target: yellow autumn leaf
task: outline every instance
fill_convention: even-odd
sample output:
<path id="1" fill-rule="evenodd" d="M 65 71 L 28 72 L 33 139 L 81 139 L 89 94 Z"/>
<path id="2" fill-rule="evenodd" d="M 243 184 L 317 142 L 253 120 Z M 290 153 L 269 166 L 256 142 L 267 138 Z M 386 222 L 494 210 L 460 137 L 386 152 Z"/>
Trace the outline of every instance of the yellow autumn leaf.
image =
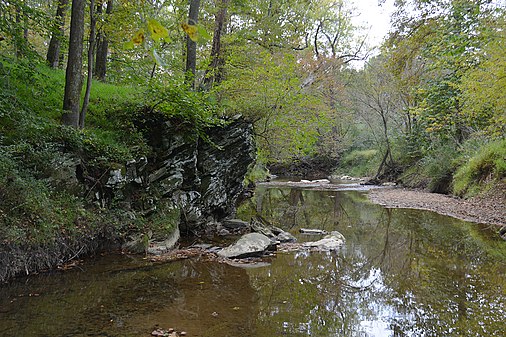
<path id="1" fill-rule="evenodd" d="M 135 45 L 134 45 L 133 41 L 129 41 L 125 43 L 124 42 L 123 48 L 126 49 L 133 49 Z"/>
<path id="2" fill-rule="evenodd" d="M 140 29 L 140 30 L 136 32 L 131 41 L 136 45 L 139 45 L 143 43 L 145 39 L 145 34 L 143 29 Z"/>
<path id="3" fill-rule="evenodd" d="M 190 25 L 186 23 L 182 23 L 181 25 L 182 29 L 186 32 L 192 41 L 197 42 L 198 40 L 198 29 L 196 25 Z"/>
<path id="4" fill-rule="evenodd" d="M 163 26 L 157 21 L 153 19 L 149 19 L 148 22 L 148 29 L 151 35 L 151 37 L 156 43 L 159 39 L 166 38 L 167 38 L 169 34 L 167 29 Z"/>

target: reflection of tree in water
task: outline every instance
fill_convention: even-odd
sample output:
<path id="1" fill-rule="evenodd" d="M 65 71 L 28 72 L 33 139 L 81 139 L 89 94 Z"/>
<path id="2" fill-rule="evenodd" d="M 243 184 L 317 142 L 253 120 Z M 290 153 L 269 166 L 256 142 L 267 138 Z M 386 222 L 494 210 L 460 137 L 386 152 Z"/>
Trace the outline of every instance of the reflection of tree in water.
<path id="1" fill-rule="evenodd" d="M 16 298 L 19 293 L 37 293 L 43 296 L 22 298 L 16 301 L 16 315 L 0 315 L 0 335 L 19 336 L 79 336 L 85 335 L 110 336 L 148 336 L 156 324 L 165 329 L 172 327 L 185 330 L 192 336 L 255 336 L 255 293 L 249 284 L 249 279 L 245 270 L 224 264 L 211 262 L 201 262 L 195 259 L 181 261 L 160 265 L 140 265 L 125 258 L 110 259 L 111 264 L 107 268 L 116 271 L 103 271 L 91 266 L 84 272 L 73 272 L 45 277 L 32 277 L 29 282 L 12 289 L 13 293 L 2 292 L 6 297 L 0 297 L 0 306 L 7 314 L 13 304 L 7 305 L 9 298 Z M 213 317 L 213 312 L 218 313 L 217 317 Z"/>
<path id="2" fill-rule="evenodd" d="M 335 229 L 338 223 L 340 218 L 349 216 L 346 210 L 340 200 L 340 194 L 335 192 L 326 192 L 291 188 L 265 188 L 263 189 L 258 189 L 254 198 L 242 205 L 239 211 L 247 221 L 254 214 L 258 214 L 267 219 L 274 224 L 287 230 L 295 230 L 302 227 L 328 230 L 329 231 Z"/>
<path id="3" fill-rule="evenodd" d="M 355 192 L 324 192 L 269 189 L 256 205 L 256 209 L 276 224 L 286 224 L 331 230 L 336 229 L 342 232 L 348 240 L 346 247 L 336 254 L 323 255 L 316 253 L 279 254 L 267 271 L 249 271 L 253 287 L 259 291 L 259 334 L 328 336 L 484 336 L 505 334 L 501 315 L 506 309 L 506 282 L 502 276 L 506 270 L 505 264 L 491 258 L 486 249 L 490 244 L 479 231 L 477 226 L 425 211 L 382 208 L 368 203 Z"/>
<path id="4" fill-rule="evenodd" d="M 504 335 L 506 331 L 501 317 L 506 307 L 506 281 L 500 275 L 505 273 L 506 265 L 493 260 L 473 237 L 479 230 L 478 226 L 426 212 L 396 210 L 396 213 L 402 213 L 402 217 L 397 214 L 393 219 L 392 226 L 395 232 L 404 234 L 408 232 L 411 240 L 407 240 L 400 245 L 393 245 L 394 251 L 391 255 L 400 257 L 405 262 L 399 266 L 389 262 L 394 269 L 389 275 L 387 281 L 392 290 L 389 300 L 396 310 L 407 314 L 391 320 L 400 336 L 407 335 L 419 335 L 421 331 L 426 336 L 481 336 Z"/>
<path id="5" fill-rule="evenodd" d="M 268 272 L 253 270 L 249 271 L 252 285 L 260 294 L 259 305 L 259 321 L 256 326 L 260 335 L 288 335 L 295 336 L 299 335 L 326 336 L 362 336 L 366 333 L 361 327 L 361 322 L 367 317 L 374 317 L 375 313 L 369 305 L 378 301 L 375 297 L 374 284 L 377 276 L 374 271 L 363 268 L 367 261 L 364 256 L 355 255 L 351 258 L 345 258 L 335 254 L 326 254 L 302 252 L 294 255 L 288 254 L 278 255 L 277 259 L 283 260 L 270 267 Z"/>

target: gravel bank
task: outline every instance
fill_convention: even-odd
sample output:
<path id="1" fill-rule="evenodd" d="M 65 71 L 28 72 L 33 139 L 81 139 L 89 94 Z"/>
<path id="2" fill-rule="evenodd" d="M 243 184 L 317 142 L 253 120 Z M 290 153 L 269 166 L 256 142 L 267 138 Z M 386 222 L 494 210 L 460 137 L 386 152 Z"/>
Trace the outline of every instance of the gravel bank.
<path id="1" fill-rule="evenodd" d="M 466 200 L 445 195 L 425 192 L 418 190 L 412 190 L 400 188 L 390 188 L 376 189 L 369 191 L 368 195 L 370 200 L 378 204 L 391 208 L 410 208 L 428 210 L 468 221 L 502 226 L 506 226 L 506 186 L 500 186 L 485 195 Z"/>

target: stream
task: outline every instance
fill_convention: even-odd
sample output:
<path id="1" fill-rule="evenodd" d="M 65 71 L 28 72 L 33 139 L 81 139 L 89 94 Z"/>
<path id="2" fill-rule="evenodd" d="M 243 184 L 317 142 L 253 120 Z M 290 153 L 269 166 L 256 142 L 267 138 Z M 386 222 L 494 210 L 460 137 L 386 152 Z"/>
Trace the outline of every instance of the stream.
<path id="1" fill-rule="evenodd" d="M 255 196 L 240 207 L 238 217 L 247 221 L 257 214 L 296 236 L 299 241 L 311 241 L 321 238 L 299 234 L 300 227 L 342 232 L 347 242 L 339 251 L 326 253 L 305 251 L 281 252 L 266 259 L 268 265 L 256 268 L 238 267 L 198 258 L 162 263 L 151 262 L 141 256 L 107 255 L 85 260 L 74 268 L 20 278 L 0 287 L 0 336 L 149 336 L 155 328 L 185 330 L 188 336 L 229 337 L 304 336 L 506 336 L 506 245 L 489 226 L 470 223 L 427 211 L 404 209 L 389 209 L 368 202 L 365 191 L 347 184 L 334 190 L 279 184 L 262 184 L 257 187 Z"/>

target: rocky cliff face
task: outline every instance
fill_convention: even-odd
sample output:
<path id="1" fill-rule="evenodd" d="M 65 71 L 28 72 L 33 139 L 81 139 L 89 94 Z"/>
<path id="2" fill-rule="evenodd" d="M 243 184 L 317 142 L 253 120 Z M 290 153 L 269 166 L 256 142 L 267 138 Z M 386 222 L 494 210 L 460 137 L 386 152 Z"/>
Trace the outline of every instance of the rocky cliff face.
<path id="1" fill-rule="evenodd" d="M 43 179 L 55 188 L 63 191 L 79 200 L 86 209 L 87 219 L 76 213 L 72 231 L 67 231 L 65 227 L 60 231 L 55 232 L 54 237 L 43 243 L 19 242 L 0 244 L 0 283 L 8 280 L 16 275 L 34 272 L 63 265 L 71 260 L 122 244 L 124 249 L 136 252 L 163 253 L 176 243 L 180 234 L 184 235 L 211 227 L 217 222 L 234 214 L 237 200 L 242 193 L 244 176 L 256 157 L 251 125 L 239 119 L 233 120 L 220 127 L 213 127 L 200 133 L 206 135 L 206 141 L 201 138 L 184 123 L 154 115 L 142 115 L 143 120 L 136 127 L 142 131 L 152 150 L 148 156 L 120 163 L 100 163 L 100 167 L 93 166 L 89 153 L 65 152 L 65 147 L 56 155 L 50 171 Z"/>
<path id="2" fill-rule="evenodd" d="M 104 194 L 98 196 L 101 204 L 110 204 L 114 201 L 126 210 L 142 215 L 146 221 L 159 221 L 168 232 L 180 226 L 184 233 L 195 231 L 204 226 L 234 215 L 237 200 L 243 190 L 243 181 L 248 169 L 255 159 L 255 147 L 251 125 L 241 120 L 237 119 L 221 127 L 214 127 L 205 131 L 209 138 L 205 140 L 181 128 L 176 122 L 153 119 L 143 126 L 148 132 L 147 137 L 154 152 L 149 158 L 142 158 L 126 163 L 125 167 L 110 171 Z M 154 233 L 154 239 L 163 239 L 164 233 Z"/>

